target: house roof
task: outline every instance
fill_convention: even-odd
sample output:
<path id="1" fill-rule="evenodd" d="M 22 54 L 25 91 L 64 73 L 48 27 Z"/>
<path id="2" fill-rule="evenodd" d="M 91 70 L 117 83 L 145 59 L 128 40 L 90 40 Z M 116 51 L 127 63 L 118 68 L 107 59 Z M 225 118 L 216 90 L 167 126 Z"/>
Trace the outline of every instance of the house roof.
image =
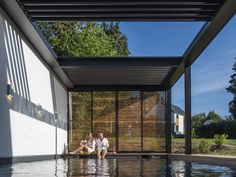
<path id="1" fill-rule="evenodd" d="M 175 105 L 172 104 L 171 109 L 171 111 L 180 115 L 183 115 L 184 117 L 185 113 L 184 110 L 183 110 L 179 107 Z"/>

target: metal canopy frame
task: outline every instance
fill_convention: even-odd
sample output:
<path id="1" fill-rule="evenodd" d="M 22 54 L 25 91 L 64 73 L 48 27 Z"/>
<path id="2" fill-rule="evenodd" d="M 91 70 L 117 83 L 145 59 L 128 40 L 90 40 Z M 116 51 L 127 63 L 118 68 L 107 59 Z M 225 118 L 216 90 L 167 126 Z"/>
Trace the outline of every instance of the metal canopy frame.
<path id="1" fill-rule="evenodd" d="M 224 2 L 224 0 L 155 0 L 150 0 L 146 1 L 140 0 L 127 0 L 129 1 L 121 0 L 112 1 L 106 0 L 101 1 L 99 0 L 88 0 L 90 1 L 82 0 L 78 1 L 74 0 L 62 1 L 64 0 L 38 0 L 34 1 L 28 0 L 20 0 L 19 2 L 23 7 L 27 14 L 32 20 L 39 21 L 72 20 L 81 21 L 98 21 L 96 20 L 105 21 L 121 21 L 119 20 L 126 21 L 194 21 L 210 21 L 216 13 L 219 8 Z"/>
<path id="2" fill-rule="evenodd" d="M 131 90 L 139 89 L 144 90 L 153 90 L 157 89 L 164 90 L 165 79 L 167 80 L 171 75 L 177 68 L 182 61 L 182 57 L 115 57 L 111 58 L 105 57 L 81 57 L 77 58 L 65 57 L 58 57 L 57 59 L 61 67 L 66 73 L 74 85 L 74 89 L 80 90 L 83 88 L 89 89 L 89 84 L 92 89 L 97 89 L 102 90 L 106 89 L 113 90 L 117 90 L 117 88 L 124 90 L 126 89 Z"/>
<path id="3" fill-rule="evenodd" d="M 113 58 L 105 57 L 58 57 L 57 59 L 59 63 L 62 68 L 69 68 L 73 67 L 77 68 L 87 66 L 95 66 L 99 67 L 104 66 L 113 66 L 115 65 L 119 67 L 130 66 L 143 66 L 164 67 L 178 67 L 182 61 L 182 57 L 111 57 Z"/>
<path id="4" fill-rule="evenodd" d="M 98 0 L 70 0 L 66 1 L 62 0 L 16 0 L 1 0 L 0 5 L 20 30 L 31 45 L 36 49 L 38 54 L 58 77 L 69 91 L 117 90 L 136 90 L 147 91 L 152 90 L 166 91 L 166 118 L 167 152 L 171 154 L 171 114 L 170 110 L 171 102 L 171 88 L 185 72 L 185 110 L 186 108 L 185 131 L 186 135 L 185 140 L 186 154 L 191 154 L 191 66 L 198 57 L 221 30 L 234 15 L 236 11 L 236 0 L 150 0 L 146 1 L 142 0 L 118 0 L 120 1 Z M 56 56 L 55 54 L 34 23 L 35 20 L 46 21 L 60 21 L 64 20 L 69 21 L 73 20 L 80 21 L 174 21 L 205 21 L 205 24 L 187 49 L 183 56 L 171 57 L 104 57 L 88 58 L 84 57 L 76 58 L 65 58 Z M 102 84 L 74 84 L 68 73 L 68 69 L 78 69 L 97 66 L 97 68 L 106 66 L 110 67 L 115 66 L 119 68 L 128 67 L 159 67 L 168 67 L 166 74 L 162 76 L 162 81 L 157 84 L 108 84 L 110 85 Z"/>
<path id="5" fill-rule="evenodd" d="M 236 0 L 151 0 L 147 1 L 139 0 L 119 0 L 115 1 L 103 0 L 84 0 L 80 1 L 74 0 L 70 0 L 66 1 L 62 0 L 16 0 L 2 0 L 0 4 L 3 8 L 16 24 L 32 45 L 37 49 L 39 54 L 68 89 L 74 89 L 83 87 L 73 83 L 65 70 L 69 68 L 75 68 L 75 65 L 99 66 L 104 65 L 123 65 L 133 65 L 137 68 L 137 65 L 153 65 L 159 67 L 158 65 L 172 65 L 179 64 L 176 66 L 171 66 L 165 76 L 162 76 L 162 82 L 157 84 L 150 84 L 151 88 L 155 86 L 166 90 L 172 87 L 179 78 L 184 74 L 185 68 L 191 65 L 231 18 L 235 14 L 236 8 Z M 183 56 L 162 58 L 164 57 L 138 57 L 134 58 L 130 57 L 122 58 L 117 59 L 128 62 L 117 63 L 113 57 L 105 58 L 90 58 L 89 62 L 83 60 L 88 58 L 73 58 L 75 61 L 71 61 L 72 58 L 66 61 L 63 58 L 56 56 L 49 44 L 42 36 L 42 34 L 34 23 L 34 20 L 48 20 L 49 17 L 52 21 L 63 20 L 86 20 L 99 21 L 106 20 L 127 21 L 125 20 L 136 21 L 204 21 L 207 22 L 195 38 Z M 126 88 L 131 87 L 138 86 L 138 83 L 129 85 L 123 84 Z M 107 85 L 102 84 L 97 87 L 104 86 L 111 89 L 114 84 Z M 86 88 L 90 85 L 94 88 L 94 84 L 83 84 Z M 148 86 L 149 84 L 140 84 L 141 87 Z M 137 59 L 137 63 L 132 61 Z M 121 89 L 122 84 L 118 85 Z M 200 17 L 204 14 L 204 18 Z M 79 15 L 85 13 L 85 15 Z M 183 16 L 188 18 L 187 20 Z M 178 63 L 181 59 L 182 61 Z"/>

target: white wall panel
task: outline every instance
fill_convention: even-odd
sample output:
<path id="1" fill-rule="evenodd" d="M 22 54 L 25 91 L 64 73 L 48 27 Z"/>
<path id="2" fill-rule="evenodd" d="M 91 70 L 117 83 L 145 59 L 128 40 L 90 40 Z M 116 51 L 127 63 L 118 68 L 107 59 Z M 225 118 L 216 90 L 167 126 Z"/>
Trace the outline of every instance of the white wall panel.
<path id="1" fill-rule="evenodd" d="M 32 156 L 39 155 L 54 155 L 57 149 L 58 154 L 62 153 L 65 145 L 67 145 L 67 91 L 59 82 L 51 71 L 42 61 L 36 51 L 8 18 L 7 16 L 0 11 L 0 59 L 1 63 L 0 68 L 0 157 Z M 14 88 L 13 98 L 7 96 L 7 83 L 10 83 Z M 55 124 L 55 112 L 57 112 L 59 118 L 58 125 Z M 37 111 L 39 103 L 42 107 L 42 111 Z"/>

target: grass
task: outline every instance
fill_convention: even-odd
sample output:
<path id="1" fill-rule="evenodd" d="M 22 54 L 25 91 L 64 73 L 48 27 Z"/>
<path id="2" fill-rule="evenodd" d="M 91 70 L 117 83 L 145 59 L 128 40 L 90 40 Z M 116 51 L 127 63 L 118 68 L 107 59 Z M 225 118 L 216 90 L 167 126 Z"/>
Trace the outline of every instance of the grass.
<path id="1" fill-rule="evenodd" d="M 232 145 L 236 145 L 236 139 L 227 139 L 226 145 L 227 144 Z M 184 138 L 174 138 L 172 139 L 176 142 L 184 142 L 185 141 Z M 199 143 L 199 142 L 203 140 L 204 138 L 193 138 L 192 141 L 195 142 Z M 214 139 L 212 138 L 206 138 L 204 139 L 206 140 L 212 142 L 214 142 Z"/>
<path id="2" fill-rule="evenodd" d="M 223 144 L 222 148 L 212 151 L 212 150 L 205 154 L 218 155 L 229 155 L 236 156 L 236 139 L 227 139 L 227 140 L 225 144 Z M 181 153 L 185 152 L 184 151 L 184 142 L 185 142 L 184 138 L 173 138 L 172 140 L 174 152 Z M 200 142 L 203 140 L 205 140 L 209 142 L 210 146 L 214 146 L 214 139 L 209 139 L 197 138 L 193 138 L 192 141 L 192 145 L 193 153 L 199 153 L 198 147 Z"/>

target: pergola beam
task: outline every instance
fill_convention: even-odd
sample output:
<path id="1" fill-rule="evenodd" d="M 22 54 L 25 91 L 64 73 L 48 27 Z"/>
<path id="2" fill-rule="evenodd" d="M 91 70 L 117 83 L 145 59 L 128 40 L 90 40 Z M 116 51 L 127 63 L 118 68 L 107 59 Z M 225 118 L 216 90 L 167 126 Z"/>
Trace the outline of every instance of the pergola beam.
<path id="1" fill-rule="evenodd" d="M 38 6 L 53 5 L 51 6 L 58 5 L 64 6 L 67 5 L 90 5 L 94 6 L 107 5 L 151 5 L 211 5 L 220 4 L 220 1 L 212 0 L 150 0 L 146 1 L 140 0 L 121 0 L 117 1 L 101 0 L 103 1 L 97 0 L 79 0 L 81 1 L 75 0 L 67 0 L 69 1 L 61 0 L 33 0 L 35 1 L 29 0 L 21 0 L 22 3 L 26 6 Z"/>
<path id="2" fill-rule="evenodd" d="M 86 91 L 120 91 L 133 91 L 137 90 L 142 91 L 163 91 L 166 89 L 160 85 L 75 85 L 74 88 L 69 88 L 68 90 L 69 92 Z"/>
<path id="3" fill-rule="evenodd" d="M 168 87 L 172 87 L 175 83 L 182 75 L 184 72 L 186 67 L 191 66 L 193 63 L 204 50 L 216 36 L 227 23 L 233 16 L 235 14 L 236 10 L 236 1 L 234 0 L 227 0 L 223 6 L 221 8 L 216 15 L 213 20 L 205 24 L 204 26 L 198 34 L 184 54 L 182 63 L 179 66 L 175 72 L 170 79 L 166 86 Z"/>
<path id="4" fill-rule="evenodd" d="M 105 67 L 109 66 L 114 67 L 114 66 L 119 67 L 138 66 L 141 66 L 146 67 L 144 66 L 157 67 L 177 67 L 182 61 L 182 57 L 73 57 L 58 57 L 57 59 L 59 63 L 62 68 L 76 68 L 88 66 L 89 67 L 94 67 L 92 66 L 101 67 Z"/>
<path id="5" fill-rule="evenodd" d="M 189 12 L 191 13 L 196 12 L 194 13 L 203 12 L 212 12 L 216 10 L 217 10 L 218 6 L 214 5 L 210 6 L 199 6 L 201 5 L 193 6 L 187 5 L 178 7 L 174 6 L 149 6 L 145 5 L 143 6 L 137 5 L 127 6 L 102 6 L 96 7 L 92 6 L 78 6 L 74 5 L 76 6 L 25 6 L 24 9 L 25 9 L 29 12 L 59 12 L 57 11 L 64 12 L 112 12 L 110 11 L 117 12 L 137 12 L 135 11 L 141 12 L 150 11 L 148 12 L 156 11 L 166 13 L 171 12 L 169 13 L 178 12 L 185 12 L 183 13 Z"/>
<path id="6" fill-rule="evenodd" d="M 35 21 L 210 21 L 217 11 L 222 4 L 224 0 L 150 0 L 146 1 L 142 0 L 119 0 L 115 1 L 103 0 L 102 1 L 98 0 L 79 0 L 81 1 L 71 0 L 66 1 L 62 0 L 38 0 L 34 1 L 30 0 L 19 0 L 18 2 L 30 20 Z"/>
<path id="7" fill-rule="evenodd" d="M 148 17 L 138 16 L 134 16 L 136 17 L 109 17 L 111 18 L 105 17 L 55 17 L 30 17 L 32 21 L 43 21 L 47 22 L 58 21 L 85 21 L 83 22 L 90 21 L 106 21 L 115 22 L 119 21 L 128 22 L 141 22 L 139 21 L 146 22 L 184 22 L 203 21 L 207 21 L 211 20 L 207 17 L 157 17 L 159 18 L 150 16 Z"/>

